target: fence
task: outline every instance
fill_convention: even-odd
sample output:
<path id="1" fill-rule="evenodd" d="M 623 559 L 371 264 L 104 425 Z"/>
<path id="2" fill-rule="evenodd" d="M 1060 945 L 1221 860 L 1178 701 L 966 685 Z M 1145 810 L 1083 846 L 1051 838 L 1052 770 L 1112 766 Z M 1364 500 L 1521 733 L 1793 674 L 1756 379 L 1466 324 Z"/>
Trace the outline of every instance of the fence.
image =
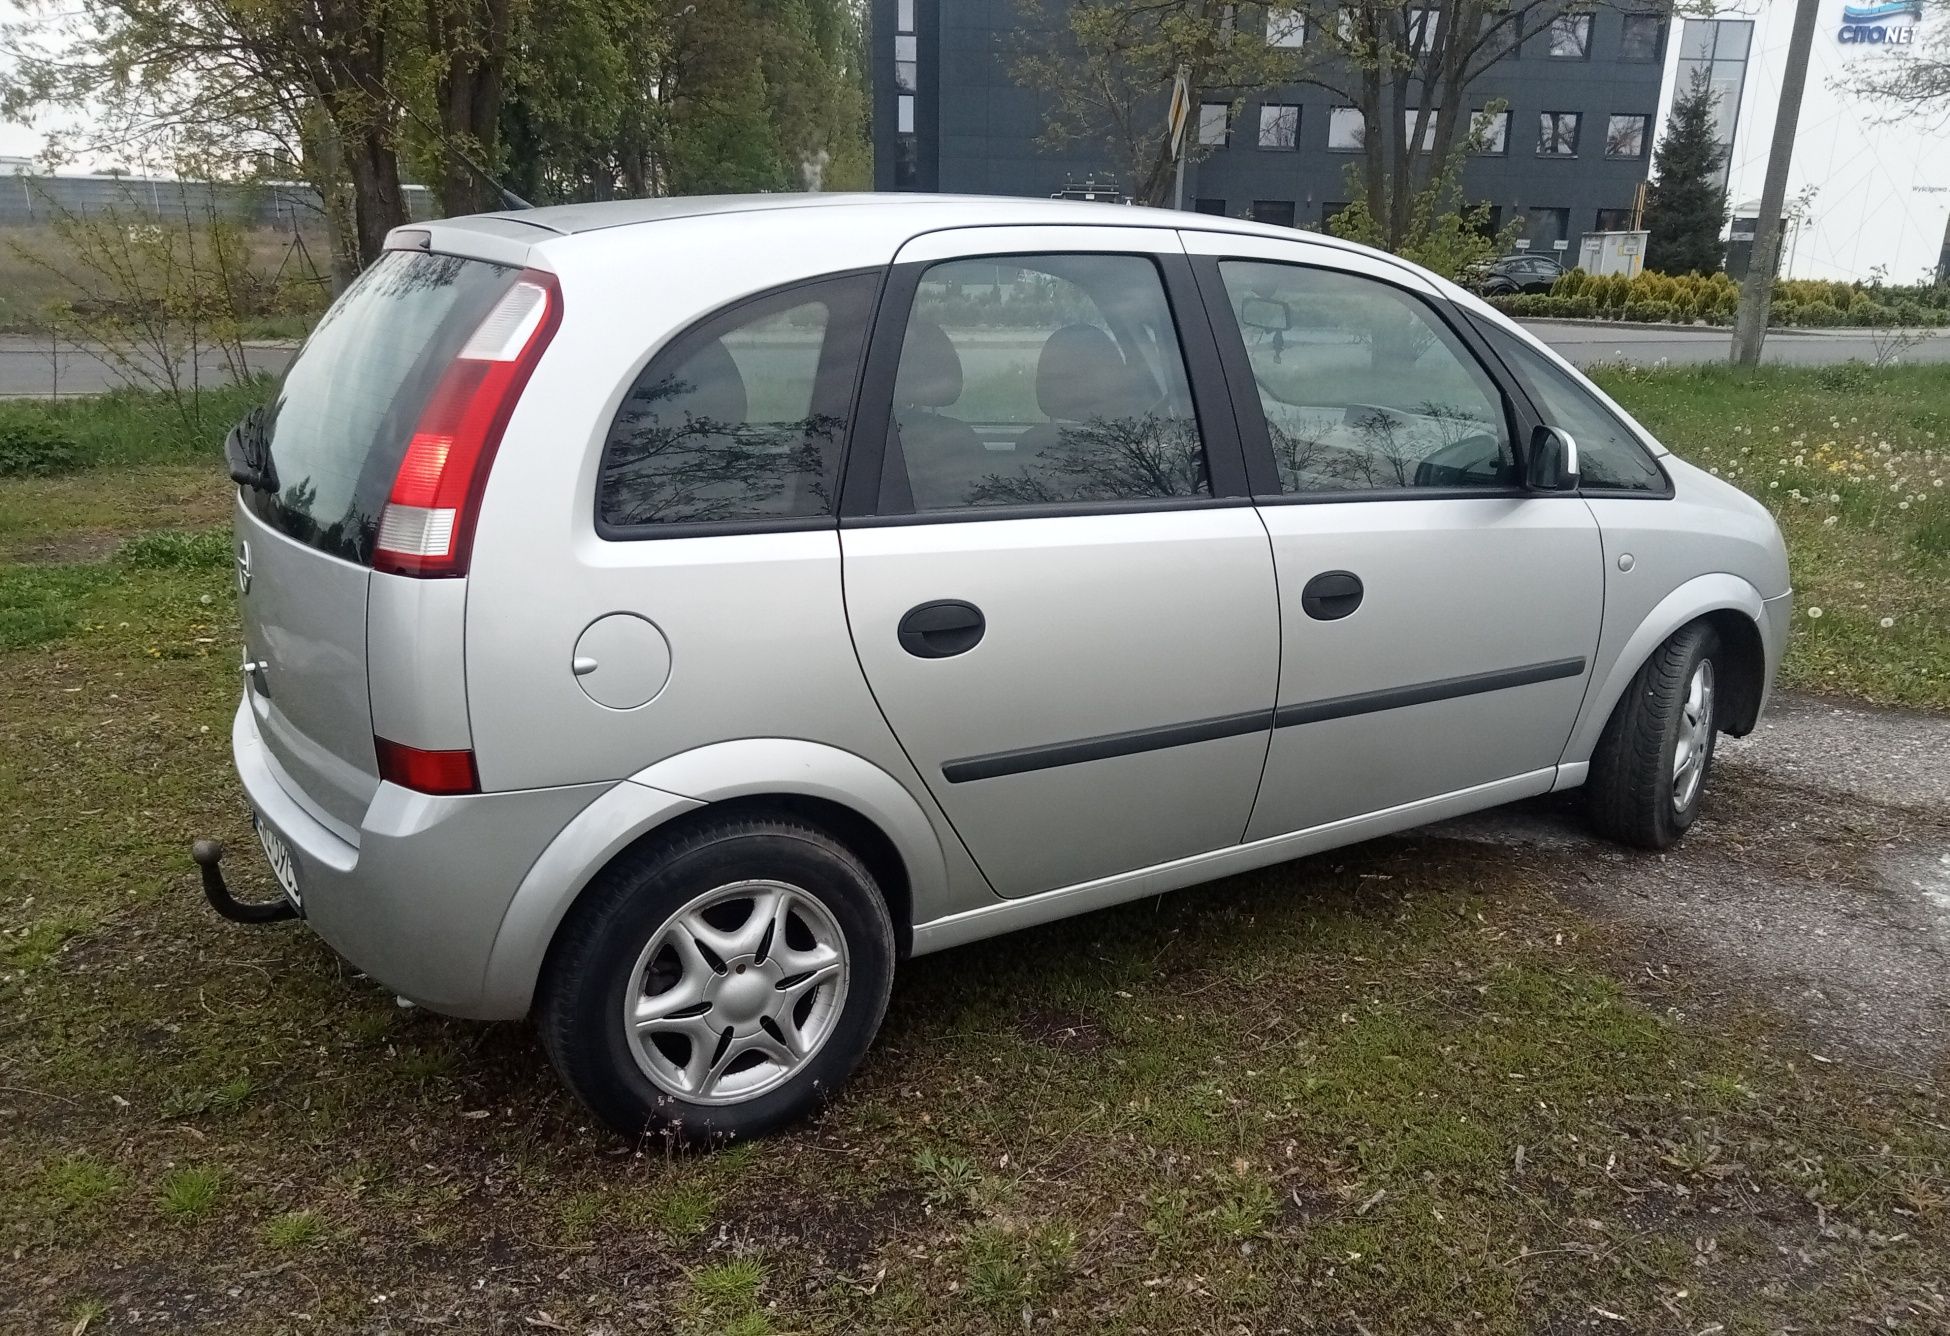
<path id="1" fill-rule="evenodd" d="M 0 168 L 0 227 L 42 225 L 66 215 L 82 216 L 112 211 L 180 219 L 186 211 L 193 217 L 215 215 L 231 218 L 246 225 L 310 231 L 323 230 L 318 192 L 303 184 L 215 182 L 123 175 L 53 175 Z M 431 192 L 422 185 L 404 185 L 409 217 L 418 220 L 436 216 Z"/>

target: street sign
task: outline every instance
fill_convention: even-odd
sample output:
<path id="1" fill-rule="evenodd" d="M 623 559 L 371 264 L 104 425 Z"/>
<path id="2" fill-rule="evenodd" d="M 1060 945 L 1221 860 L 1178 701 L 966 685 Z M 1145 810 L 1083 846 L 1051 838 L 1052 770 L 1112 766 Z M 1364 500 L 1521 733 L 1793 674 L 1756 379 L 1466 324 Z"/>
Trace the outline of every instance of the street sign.
<path id="1" fill-rule="evenodd" d="M 1181 68 L 1174 81 L 1168 113 L 1168 127 L 1171 153 L 1175 158 L 1180 152 L 1190 113 L 1190 90 L 1188 72 Z"/>

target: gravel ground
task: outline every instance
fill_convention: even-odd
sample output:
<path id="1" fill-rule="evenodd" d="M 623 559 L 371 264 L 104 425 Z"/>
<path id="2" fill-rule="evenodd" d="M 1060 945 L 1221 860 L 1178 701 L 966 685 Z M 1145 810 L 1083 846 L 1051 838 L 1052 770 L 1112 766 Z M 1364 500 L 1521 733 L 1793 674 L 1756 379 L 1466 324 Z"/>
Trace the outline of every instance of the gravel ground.
<path id="1" fill-rule="evenodd" d="M 1646 968 L 1687 977 L 1711 995 L 1786 1012 L 1804 1029 L 1815 1056 L 1925 1076 L 1936 1070 L 1950 1050 L 1950 717 L 1878 710 L 1802 697 L 1779 697 L 1754 735 L 1721 740 L 1702 818 L 1682 844 L 1664 855 L 1636 853 L 1596 840 L 1582 828 L 1575 793 L 1446 823 L 1438 833 L 1506 846 L 1518 857 L 1546 866 L 1572 901 L 1643 929 Z"/>

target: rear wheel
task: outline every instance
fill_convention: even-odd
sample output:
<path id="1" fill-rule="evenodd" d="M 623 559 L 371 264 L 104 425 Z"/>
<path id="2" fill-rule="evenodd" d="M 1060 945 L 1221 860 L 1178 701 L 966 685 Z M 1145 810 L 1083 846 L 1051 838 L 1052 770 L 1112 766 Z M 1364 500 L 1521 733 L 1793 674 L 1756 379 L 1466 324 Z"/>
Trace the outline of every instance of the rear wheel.
<path id="1" fill-rule="evenodd" d="M 605 1124 L 626 1135 L 656 1133 L 696 1142 L 764 1134 L 809 1113 L 845 1080 L 868 1048 L 885 1011 L 895 957 L 892 928 L 884 901 L 861 861 L 823 830 L 793 819 L 732 816 L 627 854 L 604 872 L 565 922 L 543 981 L 538 1008 L 542 1040 L 565 1083 Z"/>
<path id="2" fill-rule="evenodd" d="M 1674 844 L 1696 819 L 1713 756 L 1718 723 L 1716 684 L 1723 652 L 1717 633 L 1705 623 L 1694 623 L 1674 634 L 1642 666 L 1611 716 L 1595 750 L 1586 786 L 1588 812 L 1599 831 L 1626 844 L 1662 850 Z"/>

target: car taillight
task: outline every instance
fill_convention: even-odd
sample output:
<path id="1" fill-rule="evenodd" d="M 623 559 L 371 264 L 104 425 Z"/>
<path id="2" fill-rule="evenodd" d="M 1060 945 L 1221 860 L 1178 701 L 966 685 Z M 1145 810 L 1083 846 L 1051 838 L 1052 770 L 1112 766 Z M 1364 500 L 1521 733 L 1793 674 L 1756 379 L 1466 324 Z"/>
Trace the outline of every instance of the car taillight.
<path id="1" fill-rule="evenodd" d="M 380 778 L 400 786 L 433 795 L 471 794 L 479 792 L 478 775 L 471 750 L 432 751 L 412 747 L 375 736 L 374 741 Z"/>
<path id="2" fill-rule="evenodd" d="M 480 324 L 439 381 L 416 426 L 394 480 L 380 521 L 373 562 L 377 570 L 424 577 L 460 576 L 466 573 L 478 508 L 494 453 L 522 391 L 561 319 L 560 291 L 553 274 L 525 270 Z"/>

